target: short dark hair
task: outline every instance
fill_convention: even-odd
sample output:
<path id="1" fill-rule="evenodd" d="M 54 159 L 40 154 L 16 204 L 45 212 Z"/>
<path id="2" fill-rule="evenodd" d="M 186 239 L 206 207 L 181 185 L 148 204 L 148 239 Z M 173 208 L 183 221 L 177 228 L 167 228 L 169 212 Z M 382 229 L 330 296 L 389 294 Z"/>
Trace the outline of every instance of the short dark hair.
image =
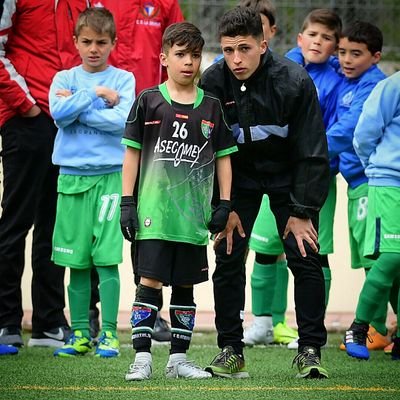
<path id="1" fill-rule="evenodd" d="M 276 9 L 272 2 L 269 0 L 240 0 L 239 5 L 241 7 L 251 7 L 253 8 L 260 13 L 266 16 L 269 21 L 270 26 L 274 26 L 276 23 Z"/>
<path id="2" fill-rule="evenodd" d="M 342 32 L 341 37 L 343 38 L 347 38 L 350 42 L 365 43 L 370 53 L 374 55 L 377 52 L 381 52 L 383 45 L 383 36 L 381 30 L 376 26 L 368 22 L 362 21 L 355 21 L 345 28 Z"/>
<path id="3" fill-rule="evenodd" d="M 263 39 L 263 31 L 260 13 L 251 7 L 242 7 L 238 6 L 226 12 L 221 18 L 219 23 L 218 34 L 219 39 L 225 36 L 233 37 L 238 36 L 252 36 L 255 38 Z"/>
<path id="4" fill-rule="evenodd" d="M 107 9 L 103 7 L 92 7 L 88 8 L 79 15 L 75 28 L 74 33 L 77 38 L 84 27 L 88 27 L 92 29 L 99 34 L 108 34 L 113 42 L 115 41 L 116 37 L 116 28 L 114 19 L 112 13 Z"/>
<path id="5" fill-rule="evenodd" d="M 162 40 L 162 48 L 164 52 L 168 52 L 169 49 L 175 44 L 179 46 L 186 45 L 186 51 L 202 51 L 205 42 L 200 30 L 196 26 L 189 22 L 184 22 L 180 22 L 169 25 L 164 32 Z"/>
<path id="6" fill-rule="evenodd" d="M 333 31 L 334 31 L 334 35 L 337 42 L 339 41 L 342 29 L 342 23 L 341 19 L 338 14 L 334 11 L 329 9 L 315 9 L 310 12 L 305 18 L 302 25 L 301 32 L 303 32 L 307 29 L 310 24 L 318 23 L 324 26 Z"/>

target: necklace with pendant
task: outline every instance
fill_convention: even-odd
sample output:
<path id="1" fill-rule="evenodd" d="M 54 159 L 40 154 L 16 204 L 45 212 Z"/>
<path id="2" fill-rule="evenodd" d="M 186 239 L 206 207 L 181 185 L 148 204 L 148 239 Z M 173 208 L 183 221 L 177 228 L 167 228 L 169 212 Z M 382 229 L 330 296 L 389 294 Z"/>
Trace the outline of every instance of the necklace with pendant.
<path id="1" fill-rule="evenodd" d="M 245 87 L 245 82 L 243 82 L 240 88 L 241 91 L 244 92 L 247 90 L 246 85 Z"/>

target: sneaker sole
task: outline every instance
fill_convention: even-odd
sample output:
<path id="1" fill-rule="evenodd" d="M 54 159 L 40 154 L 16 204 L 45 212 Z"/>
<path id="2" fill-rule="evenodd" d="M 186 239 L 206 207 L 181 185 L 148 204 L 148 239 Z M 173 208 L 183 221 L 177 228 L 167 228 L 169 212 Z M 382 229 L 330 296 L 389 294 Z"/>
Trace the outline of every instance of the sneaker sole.
<path id="1" fill-rule="evenodd" d="M 281 344 L 286 345 L 290 343 L 294 340 L 298 338 L 299 337 L 292 337 L 286 336 L 288 337 L 282 337 L 274 338 L 274 340 L 273 342 L 277 344 Z"/>
<path id="2" fill-rule="evenodd" d="M 58 348 L 62 347 L 65 343 L 64 341 L 61 341 L 49 338 L 44 338 L 40 339 L 30 338 L 28 342 L 28 347 L 53 347 Z"/>
<path id="3" fill-rule="evenodd" d="M 213 377 L 214 376 L 210 373 L 209 375 L 197 376 L 193 376 L 189 377 L 183 376 L 177 374 L 171 375 L 173 374 L 169 375 L 165 374 L 166 379 L 179 379 L 177 378 L 189 379 L 193 380 L 200 379 L 209 379 Z"/>
<path id="4" fill-rule="evenodd" d="M 326 371 L 321 368 L 314 367 L 304 373 L 298 373 L 295 378 L 312 379 L 323 379 L 328 378 L 328 374 L 327 371 Z"/>
<path id="5" fill-rule="evenodd" d="M 107 351 L 109 352 L 101 352 L 95 353 L 95 356 L 101 358 L 114 358 L 120 356 L 120 353 L 118 352 L 113 352 Z"/>
<path id="6" fill-rule="evenodd" d="M 69 358 L 74 357 L 78 357 L 83 356 L 88 353 L 74 353 L 76 354 L 68 353 L 56 353 L 58 354 L 53 354 L 55 358 L 56 357 Z"/>
<path id="7" fill-rule="evenodd" d="M 125 381 L 138 381 L 147 380 L 151 378 L 151 376 L 147 377 L 131 377 L 127 374 L 126 376 L 125 374 Z"/>
<path id="8" fill-rule="evenodd" d="M 210 367 L 206 367 L 205 370 L 205 371 L 210 373 L 213 376 L 225 378 L 236 379 L 241 379 L 250 378 L 249 372 L 245 371 L 234 373 L 226 373 L 215 371 Z"/>

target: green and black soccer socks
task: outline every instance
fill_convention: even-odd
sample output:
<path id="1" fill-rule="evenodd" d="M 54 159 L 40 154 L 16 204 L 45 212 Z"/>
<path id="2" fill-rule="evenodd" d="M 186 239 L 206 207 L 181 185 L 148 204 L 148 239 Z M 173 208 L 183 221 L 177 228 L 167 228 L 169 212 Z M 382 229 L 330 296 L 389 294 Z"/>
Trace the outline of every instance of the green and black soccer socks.
<path id="1" fill-rule="evenodd" d="M 185 353 L 189 348 L 195 323 L 196 307 L 193 297 L 193 287 L 189 287 L 173 286 L 172 289 L 170 307 L 169 309 L 171 325 L 171 347 L 170 352 L 171 354 L 178 353 Z"/>
<path id="2" fill-rule="evenodd" d="M 131 319 L 133 348 L 138 352 L 150 352 L 152 335 L 153 330 L 159 306 L 160 296 L 161 289 L 156 289 L 140 284 L 137 285 L 136 296 L 132 308 Z"/>

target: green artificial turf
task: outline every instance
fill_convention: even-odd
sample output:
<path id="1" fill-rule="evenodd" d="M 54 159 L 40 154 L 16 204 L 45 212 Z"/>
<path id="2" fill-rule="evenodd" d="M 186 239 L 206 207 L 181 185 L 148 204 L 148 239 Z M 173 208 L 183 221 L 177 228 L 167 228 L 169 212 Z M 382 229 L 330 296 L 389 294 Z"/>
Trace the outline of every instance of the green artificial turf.
<path id="1" fill-rule="evenodd" d="M 204 380 L 164 379 L 164 370 L 168 357 L 168 345 L 153 345 L 153 378 L 143 382 L 125 382 L 124 376 L 133 358 L 133 352 L 129 344 L 129 334 L 121 333 L 121 356 L 114 359 L 100 359 L 91 355 L 69 359 L 56 358 L 52 356 L 53 349 L 43 348 L 22 348 L 17 356 L 0 356 L 0 400 L 36 400 L 40 399 L 53 400 L 75 399 L 90 400 L 150 400 L 169 399 L 174 400 L 221 399 L 240 400 L 265 399 L 311 400 L 330 399 L 341 400 L 400 399 L 400 361 L 393 361 L 381 351 L 372 352 L 370 361 L 361 361 L 351 358 L 338 348 L 341 336 L 337 334 L 329 334 L 329 345 L 323 350 L 322 363 L 328 370 L 331 378 L 323 380 L 313 380 L 295 379 L 296 369 L 291 364 L 296 352 L 283 346 L 258 346 L 245 350 L 247 368 L 252 378 L 247 379 L 228 379 L 216 378 Z M 214 333 L 195 333 L 188 356 L 202 366 L 207 365 L 218 352 Z"/>

